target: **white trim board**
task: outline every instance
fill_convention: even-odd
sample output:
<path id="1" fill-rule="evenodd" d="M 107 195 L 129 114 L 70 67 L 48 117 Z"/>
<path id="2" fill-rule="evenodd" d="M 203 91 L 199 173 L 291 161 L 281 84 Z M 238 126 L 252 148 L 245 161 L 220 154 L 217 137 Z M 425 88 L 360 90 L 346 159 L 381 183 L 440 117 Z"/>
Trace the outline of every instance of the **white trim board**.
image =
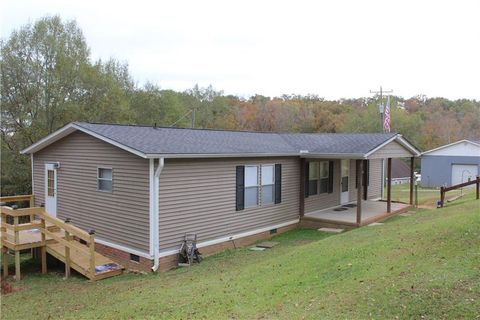
<path id="1" fill-rule="evenodd" d="M 467 145 L 470 145 L 471 148 L 476 148 L 474 147 L 480 148 L 480 144 L 477 143 L 469 140 L 464 139 L 459 141 L 442 146 L 423 152 L 422 155 L 436 155 L 457 156 L 480 156 L 480 154 L 475 155 L 475 154 L 470 155 L 460 154 L 463 152 L 461 151 L 465 152 L 467 148 L 468 149 Z M 464 149 L 463 147 L 464 150 L 454 150 L 456 149 L 460 149 L 455 147 L 459 146 L 462 149 L 459 145 L 462 145 L 460 144 L 465 144 Z M 454 149 L 450 153 L 446 150 L 445 149 L 449 149 L 450 148 Z M 443 150 L 445 150 L 445 152 L 440 152 Z"/>
<path id="2" fill-rule="evenodd" d="M 103 245 L 111 247 L 125 252 L 130 253 L 149 259 L 153 259 L 153 258 L 149 253 L 141 251 L 128 247 L 110 242 L 106 240 L 96 237 L 94 242 L 97 242 Z"/>
<path id="3" fill-rule="evenodd" d="M 299 223 L 300 219 L 296 219 L 283 223 L 279 224 L 258 229 L 237 234 L 220 238 L 210 240 L 202 242 L 197 243 L 197 247 L 200 248 L 229 241 L 230 241 L 242 238 L 271 230 L 276 229 L 294 224 Z M 171 250 L 165 251 L 160 251 L 160 257 L 164 257 L 175 254 L 179 254 L 179 249 L 175 249 Z"/>

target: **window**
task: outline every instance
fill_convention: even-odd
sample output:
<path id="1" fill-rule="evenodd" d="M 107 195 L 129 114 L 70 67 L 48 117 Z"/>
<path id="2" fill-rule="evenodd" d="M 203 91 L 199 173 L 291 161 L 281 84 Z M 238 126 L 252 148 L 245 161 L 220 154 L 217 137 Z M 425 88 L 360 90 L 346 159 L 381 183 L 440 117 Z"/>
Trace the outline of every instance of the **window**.
<path id="1" fill-rule="evenodd" d="M 329 185 L 329 162 L 327 161 L 323 161 L 319 163 L 320 167 L 320 193 L 328 193 Z"/>
<path id="2" fill-rule="evenodd" d="M 55 174 L 54 170 L 47 170 L 47 195 L 50 197 L 54 197 L 55 195 Z"/>
<path id="3" fill-rule="evenodd" d="M 308 195 L 316 195 L 318 192 L 319 170 L 319 163 L 317 162 L 309 162 L 309 176 Z"/>
<path id="4" fill-rule="evenodd" d="M 113 173 L 111 168 L 98 168 L 98 173 L 97 177 L 98 183 L 98 189 L 99 191 L 103 191 L 112 192 L 113 182 Z"/>
<path id="5" fill-rule="evenodd" d="M 245 166 L 245 208 L 257 206 L 259 204 L 258 197 L 258 166 Z"/>
<path id="6" fill-rule="evenodd" d="M 264 165 L 262 166 L 261 167 L 261 185 L 262 195 L 261 200 L 262 204 L 270 204 L 274 202 L 274 187 L 275 183 L 274 174 L 274 166 L 272 165 Z"/>

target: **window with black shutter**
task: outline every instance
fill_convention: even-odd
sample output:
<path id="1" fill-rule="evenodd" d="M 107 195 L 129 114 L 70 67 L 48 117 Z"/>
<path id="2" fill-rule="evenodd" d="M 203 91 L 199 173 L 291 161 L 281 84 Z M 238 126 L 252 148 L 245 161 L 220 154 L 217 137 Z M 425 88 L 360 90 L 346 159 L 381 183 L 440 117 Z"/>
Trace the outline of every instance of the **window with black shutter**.
<path id="1" fill-rule="evenodd" d="M 245 188 L 244 181 L 245 167 L 243 166 L 237 166 L 236 169 L 236 210 L 239 211 L 244 209 Z"/>
<path id="2" fill-rule="evenodd" d="M 281 203 L 281 189 L 282 171 L 282 165 L 280 164 L 275 164 L 275 204 Z"/>

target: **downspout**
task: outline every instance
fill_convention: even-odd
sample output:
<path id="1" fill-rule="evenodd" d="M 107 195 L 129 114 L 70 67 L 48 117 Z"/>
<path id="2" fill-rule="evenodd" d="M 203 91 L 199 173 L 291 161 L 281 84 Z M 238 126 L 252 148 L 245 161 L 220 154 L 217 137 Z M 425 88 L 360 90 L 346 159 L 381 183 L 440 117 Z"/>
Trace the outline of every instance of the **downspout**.
<path id="1" fill-rule="evenodd" d="M 154 264 L 151 271 L 157 271 L 159 267 L 159 189 L 160 175 L 164 167 L 164 157 L 158 159 L 159 163 L 154 175 L 154 181 L 153 212 L 153 244 Z"/>

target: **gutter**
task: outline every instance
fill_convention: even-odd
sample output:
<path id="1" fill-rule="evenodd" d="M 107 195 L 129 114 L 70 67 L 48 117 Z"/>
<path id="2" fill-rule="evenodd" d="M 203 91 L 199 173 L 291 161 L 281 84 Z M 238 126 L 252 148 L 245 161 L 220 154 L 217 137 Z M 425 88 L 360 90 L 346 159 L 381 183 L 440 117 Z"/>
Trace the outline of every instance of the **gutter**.
<path id="1" fill-rule="evenodd" d="M 152 211 L 153 217 L 152 221 L 153 225 L 153 246 L 154 264 L 151 271 L 157 271 L 159 267 L 160 252 L 159 243 L 159 193 L 160 179 L 160 175 L 164 167 L 164 157 L 158 159 L 159 163 L 157 169 L 155 170 L 153 182 L 153 192 Z"/>

